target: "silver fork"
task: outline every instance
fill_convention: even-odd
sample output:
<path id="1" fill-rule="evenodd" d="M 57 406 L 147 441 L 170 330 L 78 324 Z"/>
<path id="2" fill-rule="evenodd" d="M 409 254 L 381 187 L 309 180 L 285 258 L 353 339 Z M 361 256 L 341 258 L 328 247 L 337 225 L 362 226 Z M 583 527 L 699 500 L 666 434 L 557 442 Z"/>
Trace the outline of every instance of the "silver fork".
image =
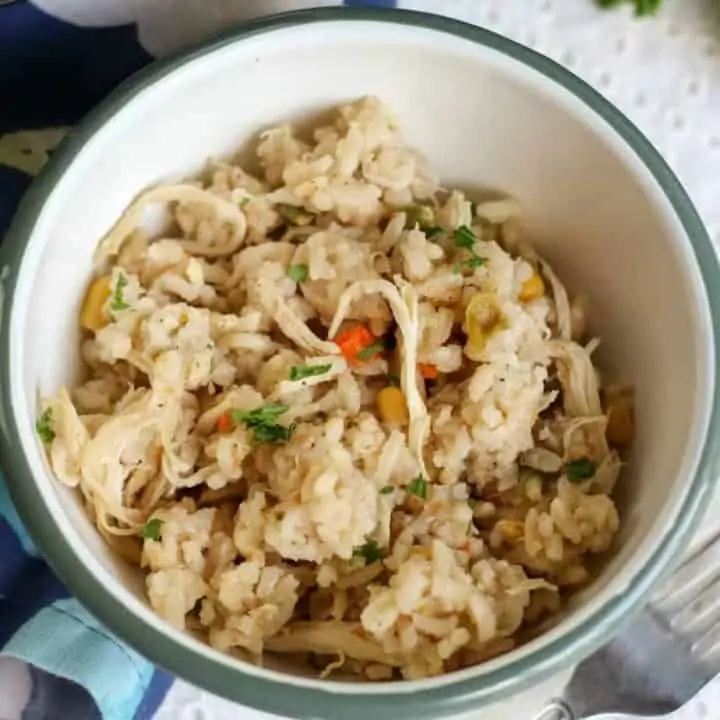
<path id="1" fill-rule="evenodd" d="M 554 700 L 533 720 L 681 720 L 704 717 L 710 720 L 720 719 L 720 531 L 684 562 L 649 603 L 639 617 L 616 639 L 578 666 L 561 699 Z M 692 704 L 696 713 L 688 712 Z"/>

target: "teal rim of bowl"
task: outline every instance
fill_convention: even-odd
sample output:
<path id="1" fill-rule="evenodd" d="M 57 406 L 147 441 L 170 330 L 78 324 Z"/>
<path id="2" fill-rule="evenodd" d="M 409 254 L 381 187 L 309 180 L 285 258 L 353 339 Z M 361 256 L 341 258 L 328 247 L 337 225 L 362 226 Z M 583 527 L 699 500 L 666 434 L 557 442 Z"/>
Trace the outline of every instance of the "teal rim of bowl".
<path id="1" fill-rule="evenodd" d="M 9 345 L 9 320 L 13 309 L 15 284 L 26 246 L 45 201 L 85 143 L 125 104 L 138 94 L 185 64 L 248 37 L 309 23 L 368 21 L 406 25 L 444 32 L 490 48 L 530 67 L 571 92 L 613 128 L 645 166 L 662 189 L 680 221 L 694 251 L 709 300 L 714 348 L 718 347 L 718 319 L 720 315 L 720 267 L 709 237 L 685 190 L 657 151 L 632 123 L 590 86 L 550 59 L 493 32 L 448 18 L 410 11 L 337 7 L 303 10 L 251 21 L 182 54 L 152 63 L 120 85 L 70 133 L 25 196 L 0 251 L 5 279 L 5 304 L 0 322 L 0 458 L 16 508 L 51 566 L 78 599 L 111 630 L 152 661 L 195 684 L 224 697 L 262 711 L 298 718 L 317 718 L 419 720 L 470 711 L 508 697 L 580 660 L 602 645 L 629 614 L 639 609 L 642 601 L 678 558 L 709 501 L 720 470 L 720 385 L 714 380 L 710 421 L 698 467 L 674 527 L 628 583 L 629 591 L 609 600 L 572 631 L 514 661 L 475 677 L 465 678 L 436 687 L 402 692 L 398 683 L 374 684 L 372 694 L 363 691 L 367 684 L 358 682 L 358 691 L 339 691 L 331 680 L 324 689 L 302 687 L 279 680 L 246 675 L 240 667 L 230 667 L 183 648 L 155 627 L 146 625 L 115 599 L 82 564 L 43 502 L 22 451 L 18 429 L 13 418 L 9 397 L 1 388 L 10 388 Z"/>

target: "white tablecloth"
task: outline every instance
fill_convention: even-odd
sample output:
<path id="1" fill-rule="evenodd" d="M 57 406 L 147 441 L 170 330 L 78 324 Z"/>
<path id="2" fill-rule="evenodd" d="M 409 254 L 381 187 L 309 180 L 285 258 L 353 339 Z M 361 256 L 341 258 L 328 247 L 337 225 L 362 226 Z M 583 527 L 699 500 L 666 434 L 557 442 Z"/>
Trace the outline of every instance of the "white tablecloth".
<path id="1" fill-rule="evenodd" d="M 720 245 L 720 193 L 715 173 L 720 176 L 720 5 L 710 0 L 668 0 L 657 17 L 640 21 L 633 17 L 629 6 L 614 12 L 600 12 L 590 0 L 401 0 L 400 7 L 448 15 L 492 29 L 550 56 L 593 85 L 628 115 L 666 157 L 692 196 L 715 242 Z M 259 720 L 264 717 L 178 681 L 159 712 L 156 720 Z M 560 691 L 567 677 L 563 674 L 520 697 L 474 715 L 477 720 L 529 720 L 547 699 Z M 706 705 L 716 711 L 707 716 L 700 707 L 690 708 L 681 720 L 710 720 L 720 716 L 720 689 Z M 720 496 L 700 531 L 698 542 L 720 526 Z"/>

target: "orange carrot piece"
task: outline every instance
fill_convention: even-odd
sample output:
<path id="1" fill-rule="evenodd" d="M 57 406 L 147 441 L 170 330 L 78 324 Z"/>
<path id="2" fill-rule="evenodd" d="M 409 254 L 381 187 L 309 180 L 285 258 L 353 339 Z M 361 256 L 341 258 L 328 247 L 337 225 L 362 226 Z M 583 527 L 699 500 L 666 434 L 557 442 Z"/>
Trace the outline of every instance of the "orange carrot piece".
<path id="1" fill-rule="evenodd" d="M 226 432 L 232 429 L 233 423 L 230 414 L 226 412 L 219 417 L 216 424 L 218 431 L 222 432 Z"/>
<path id="2" fill-rule="evenodd" d="M 426 380 L 433 380 L 437 378 L 439 374 L 439 371 L 436 365 L 431 364 L 419 363 L 417 367 L 419 372 L 422 378 Z"/>
<path id="3" fill-rule="evenodd" d="M 357 325 L 336 335 L 334 341 L 339 347 L 344 357 L 350 362 L 356 362 L 359 360 L 358 353 L 369 346 L 376 343 L 376 339 L 372 332 L 365 326 L 361 325 Z"/>

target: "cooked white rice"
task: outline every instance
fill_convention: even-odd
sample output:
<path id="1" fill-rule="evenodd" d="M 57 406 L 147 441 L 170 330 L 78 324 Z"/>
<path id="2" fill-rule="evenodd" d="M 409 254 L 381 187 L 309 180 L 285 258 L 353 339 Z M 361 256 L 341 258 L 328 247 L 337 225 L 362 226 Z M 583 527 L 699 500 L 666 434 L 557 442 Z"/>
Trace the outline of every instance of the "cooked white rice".
<path id="1" fill-rule="evenodd" d="M 520 207 L 513 199 L 472 202 L 462 191 L 442 189 L 419 153 L 404 145 L 394 116 L 378 100 L 369 97 L 339 109 L 335 121 L 303 139 L 288 125 L 262 132 L 257 145 L 258 172 L 253 176 L 235 164 L 215 163 L 201 180 L 150 189 L 138 197 L 97 248 L 97 271 L 81 312 L 86 380 L 71 391 L 63 389 L 43 406 L 38 428 L 57 479 L 79 490 L 96 525 L 111 546 L 146 572 L 148 599 L 155 610 L 173 626 L 203 632 L 213 646 L 260 659 L 265 651 L 314 654 L 326 673 L 343 668 L 371 679 L 418 678 L 466 666 L 512 648 L 533 625 L 559 609 L 568 592 L 591 579 L 588 558 L 611 548 L 620 520 L 611 496 L 621 465 L 618 449 L 630 443 L 633 429 L 631 393 L 602 388 L 585 339 L 585 305 L 569 297 L 547 263 L 518 241 Z M 144 208 L 161 202 L 172 217 L 163 235 L 150 238 L 142 226 Z"/>

